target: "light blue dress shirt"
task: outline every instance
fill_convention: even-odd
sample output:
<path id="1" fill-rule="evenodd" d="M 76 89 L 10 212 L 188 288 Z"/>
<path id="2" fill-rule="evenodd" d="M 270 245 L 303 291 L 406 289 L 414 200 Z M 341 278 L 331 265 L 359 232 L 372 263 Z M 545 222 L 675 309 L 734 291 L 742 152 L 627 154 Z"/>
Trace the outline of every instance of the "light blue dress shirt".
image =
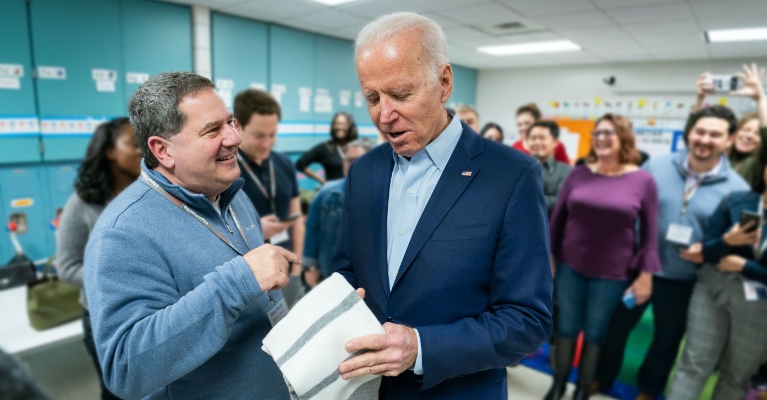
<path id="1" fill-rule="evenodd" d="M 387 220 L 387 255 L 389 284 L 391 289 L 394 284 L 404 256 L 418 222 L 459 140 L 463 130 L 460 120 L 454 115 L 448 126 L 435 140 L 413 156 L 410 160 L 394 153 L 395 164 L 391 175 Z M 413 372 L 419 375 L 423 374 L 420 337 L 416 328 L 418 343 L 418 353 Z"/>

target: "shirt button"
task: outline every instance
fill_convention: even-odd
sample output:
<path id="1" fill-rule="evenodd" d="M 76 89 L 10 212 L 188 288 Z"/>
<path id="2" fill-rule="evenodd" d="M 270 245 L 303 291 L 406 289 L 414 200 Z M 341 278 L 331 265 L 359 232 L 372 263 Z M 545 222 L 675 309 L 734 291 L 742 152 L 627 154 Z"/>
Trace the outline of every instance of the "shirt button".
<path id="1" fill-rule="evenodd" d="M 411 189 L 407 189 L 407 194 L 412 194 L 413 190 Z"/>
<path id="2" fill-rule="evenodd" d="M 405 233 L 407 232 L 403 229 L 404 230 L 401 230 L 400 234 L 403 235 L 407 234 Z"/>

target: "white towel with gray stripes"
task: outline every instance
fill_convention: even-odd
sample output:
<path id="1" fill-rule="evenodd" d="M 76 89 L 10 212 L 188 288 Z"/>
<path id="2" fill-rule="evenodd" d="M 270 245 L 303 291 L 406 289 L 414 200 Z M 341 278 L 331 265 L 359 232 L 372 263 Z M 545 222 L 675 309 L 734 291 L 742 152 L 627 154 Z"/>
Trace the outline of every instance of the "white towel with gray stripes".
<path id="1" fill-rule="evenodd" d="M 381 334 L 385 333 L 380 323 L 348 282 L 340 274 L 334 273 L 311 291 L 293 307 L 291 311 L 273 328 L 263 341 L 262 349 L 272 356 L 283 374 L 291 393 L 292 398 L 301 400 L 342 399 L 359 400 L 378 399 L 378 391 L 382 377 L 374 375 L 364 375 L 348 380 L 341 378 L 338 368 L 341 363 L 355 355 L 346 351 L 345 344 L 348 340 L 372 334 Z"/>

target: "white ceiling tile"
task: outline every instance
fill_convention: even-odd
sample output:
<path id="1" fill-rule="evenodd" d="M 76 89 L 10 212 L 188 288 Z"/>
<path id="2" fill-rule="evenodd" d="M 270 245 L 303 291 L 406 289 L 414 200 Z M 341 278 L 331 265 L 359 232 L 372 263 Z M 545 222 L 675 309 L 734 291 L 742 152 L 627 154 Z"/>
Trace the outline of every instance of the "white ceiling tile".
<path id="1" fill-rule="evenodd" d="M 735 17 L 709 18 L 702 18 L 697 20 L 701 30 L 724 29 L 748 28 L 757 27 L 763 27 L 767 26 L 767 16 L 761 15 L 753 15 L 746 14 Z"/>
<path id="2" fill-rule="evenodd" d="M 334 8 L 344 10 L 356 15 L 374 18 L 395 12 L 408 11 L 423 13 L 439 11 L 459 7 L 466 7 L 468 2 L 465 0 L 366 0 L 342 4 Z M 478 4 L 486 4 L 492 2 L 492 0 L 475 0 L 471 3 Z"/>
<path id="3" fill-rule="evenodd" d="M 455 28 L 451 28 L 443 29 L 449 43 L 453 43 L 470 47 L 475 46 L 479 43 L 491 44 L 498 43 L 497 39 L 484 33 L 469 27 L 457 27 Z"/>
<path id="4" fill-rule="evenodd" d="M 198 5 L 207 6 L 211 8 L 220 10 L 227 7 L 244 3 L 244 2 L 248 0 L 165 0 L 167 1 L 175 3 L 191 5 Z"/>
<path id="5" fill-rule="evenodd" d="M 460 27 L 464 25 L 461 22 L 455 21 L 449 18 L 433 13 L 423 13 L 422 15 L 438 23 L 442 29 L 449 28 Z"/>
<path id="6" fill-rule="evenodd" d="M 494 24 L 518 21 L 523 17 L 508 8 L 496 3 L 488 3 L 490 4 L 477 5 L 453 9 L 436 11 L 437 14 L 444 16 L 453 20 L 459 21 L 466 25 L 477 25 Z"/>
<path id="7" fill-rule="evenodd" d="M 223 10 L 241 15 L 257 18 L 262 15 L 268 20 L 275 20 L 275 18 L 284 18 L 284 19 L 322 12 L 328 10 L 328 7 L 310 1 L 294 0 L 284 0 L 278 1 L 262 0 L 252 1 L 223 9 Z"/>
<path id="8" fill-rule="evenodd" d="M 560 15 L 540 16 L 531 19 L 535 22 L 540 24 L 550 29 L 580 29 L 587 28 L 612 27 L 616 25 L 602 12 L 587 12 L 585 13 L 576 13 Z"/>
<path id="9" fill-rule="evenodd" d="M 741 57 L 749 59 L 753 59 L 767 57 L 767 42 L 752 42 L 748 43 L 717 43 L 709 44 L 709 50 L 712 56 L 716 58 L 726 58 Z"/>
<path id="10" fill-rule="evenodd" d="M 334 8 L 359 16 L 371 18 L 372 19 L 390 13 L 400 11 L 416 11 L 412 7 L 404 9 L 402 4 L 398 2 L 390 0 L 379 0 L 377 1 L 357 1 L 340 5 Z"/>
<path id="11" fill-rule="evenodd" d="M 767 3 L 763 0 L 730 0 L 724 1 L 718 0 L 716 1 L 699 1 L 691 2 L 690 5 L 696 17 L 701 19 L 731 17 L 739 17 L 745 15 L 763 15 L 767 14 Z"/>
<path id="12" fill-rule="evenodd" d="M 288 25 L 299 26 L 305 24 L 332 30 L 351 26 L 357 28 L 361 28 L 370 21 L 368 20 L 339 11 L 330 9 L 323 11 L 306 15 L 301 17 L 286 19 L 280 22 Z"/>
<path id="13" fill-rule="evenodd" d="M 621 24 L 632 24 L 652 22 L 671 21 L 694 21 L 693 15 L 687 3 L 673 3 L 671 4 L 653 5 L 638 7 L 615 9 L 607 10 L 607 13 L 617 22 Z"/>
<path id="14" fill-rule="evenodd" d="M 683 3 L 685 0 L 592 0 L 595 5 L 604 9 L 625 8 L 630 7 L 650 5 L 665 4 L 676 2 L 677 3 Z"/>
<path id="15" fill-rule="evenodd" d="M 564 39 L 562 35 L 554 32 L 543 31 L 541 32 L 514 35 L 495 37 L 501 42 L 511 44 L 518 43 L 539 42 L 560 40 Z"/>
<path id="16" fill-rule="evenodd" d="M 643 52 L 617 53 L 611 52 L 603 54 L 596 54 L 604 60 L 608 62 L 619 62 L 642 61 L 648 61 L 655 60 L 651 53 Z"/>
<path id="17" fill-rule="evenodd" d="M 580 12 L 591 12 L 596 11 L 593 5 L 586 0 L 569 0 L 565 1 L 557 0 L 501 0 L 515 11 L 525 16 L 532 17 L 546 15 Z"/>
<path id="18" fill-rule="evenodd" d="M 613 37 L 618 37 L 622 38 L 627 37 L 626 33 L 616 25 L 610 26 L 595 28 L 567 29 L 560 29 L 554 28 L 559 34 L 573 40 L 588 40 Z"/>
<path id="19" fill-rule="evenodd" d="M 548 59 L 559 63 L 563 62 L 582 63 L 596 63 L 602 61 L 602 59 L 600 56 L 581 51 L 577 52 L 550 53 L 543 55 Z"/>

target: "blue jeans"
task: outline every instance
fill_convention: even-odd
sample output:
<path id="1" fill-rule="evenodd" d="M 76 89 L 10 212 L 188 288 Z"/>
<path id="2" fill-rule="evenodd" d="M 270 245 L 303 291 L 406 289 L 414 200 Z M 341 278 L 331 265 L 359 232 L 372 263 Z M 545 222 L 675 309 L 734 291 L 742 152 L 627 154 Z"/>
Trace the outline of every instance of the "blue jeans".
<path id="1" fill-rule="evenodd" d="M 604 344 L 612 315 L 622 299 L 623 293 L 629 282 L 589 277 L 579 273 L 562 263 L 557 263 L 556 278 L 556 289 L 559 302 L 558 327 L 557 333 L 561 338 L 576 339 L 580 332 L 584 330 L 584 338 L 587 342 L 598 345 Z"/>

